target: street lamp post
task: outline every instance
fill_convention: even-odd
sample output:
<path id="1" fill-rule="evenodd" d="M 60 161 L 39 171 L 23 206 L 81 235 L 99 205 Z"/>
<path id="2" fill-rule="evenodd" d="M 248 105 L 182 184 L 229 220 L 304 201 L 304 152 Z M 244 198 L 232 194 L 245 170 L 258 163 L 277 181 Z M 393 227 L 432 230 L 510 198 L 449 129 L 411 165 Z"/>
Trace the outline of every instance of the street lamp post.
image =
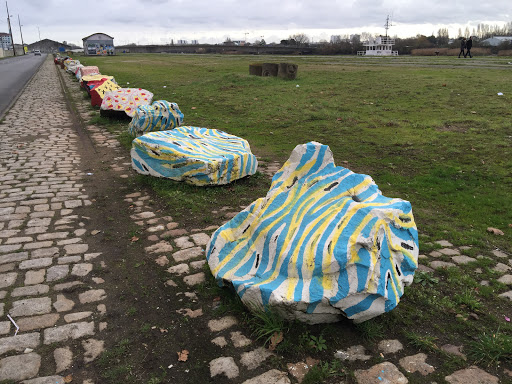
<path id="1" fill-rule="evenodd" d="M 20 20 L 19 14 L 18 13 L 18 17 L 20 32 L 22 44 L 23 52 L 24 56 L 26 54 L 25 47 L 23 39 L 21 25 L 22 27 Z"/>
<path id="2" fill-rule="evenodd" d="M 13 50 L 13 55 L 16 56 L 16 52 L 15 50 L 14 43 L 11 26 L 10 20 L 10 16 L 9 14 L 7 0 L 6 2 L 7 13 L 7 17 L 8 23 L 10 36 L 11 38 L 11 42 Z"/>

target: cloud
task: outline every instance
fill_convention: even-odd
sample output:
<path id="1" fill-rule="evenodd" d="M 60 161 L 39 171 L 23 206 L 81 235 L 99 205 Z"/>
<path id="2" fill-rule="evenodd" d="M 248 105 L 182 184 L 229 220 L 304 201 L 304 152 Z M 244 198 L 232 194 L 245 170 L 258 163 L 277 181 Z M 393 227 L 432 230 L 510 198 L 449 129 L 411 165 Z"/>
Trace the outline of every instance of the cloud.
<path id="1" fill-rule="evenodd" d="M 463 27 L 480 23 L 504 23 L 510 20 L 511 9 L 508 1 L 499 0 L 487 2 L 471 0 L 464 3 L 441 0 L 424 1 L 412 0 L 318 0 L 314 1 L 294 0 L 245 0 L 219 0 L 215 2 L 204 0 L 111 0 L 107 1 L 93 0 L 79 4 L 62 0 L 11 0 L 10 13 L 16 17 L 19 13 L 23 26 L 24 41 L 31 42 L 39 40 L 38 27 L 42 38 L 49 38 L 53 40 L 80 43 L 82 38 L 96 32 L 103 32 L 113 36 L 116 44 L 132 42 L 141 43 L 159 43 L 167 39 L 196 39 L 204 42 L 214 40 L 218 42 L 228 35 L 235 39 L 242 39 L 249 33 L 248 38 L 253 41 L 262 35 L 286 38 L 293 33 L 299 32 L 319 36 L 362 32 L 383 33 L 387 14 L 393 14 L 393 25 L 389 33 L 404 37 L 405 30 L 411 36 L 417 33 L 429 34 L 444 26 Z M 14 40 L 19 41 L 18 31 L 13 22 Z M 0 31 L 6 29 L 6 23 L 0 23 Z M 6 20 L 5 9 L 4 14 L 0 13 L 0 20 Z"/>

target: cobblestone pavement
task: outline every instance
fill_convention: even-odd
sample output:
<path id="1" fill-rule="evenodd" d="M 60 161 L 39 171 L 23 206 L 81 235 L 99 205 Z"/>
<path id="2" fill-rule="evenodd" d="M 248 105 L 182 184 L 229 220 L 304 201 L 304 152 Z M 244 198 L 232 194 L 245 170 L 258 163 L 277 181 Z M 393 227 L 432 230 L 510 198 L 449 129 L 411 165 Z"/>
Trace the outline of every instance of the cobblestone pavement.
<path id="1" fill-rule="evenodd" d="M 0 181 L 0 316 L 0 381 L 9 379 L 31 384 L 64 383 L 68 374 L 81 370 L 82 384 L 94 384 L 93 380 L 87 377 L 86 366 L 100 355 L 104 348 L 104 336 L 109 330 L 105 317 L 108 309 L 103 302 L 109 293 L 102 289 L 103 279 L 93 276 L 102 252 L 89 250 L 86 234 L 96 235 L 87 224 L 89 218 L 79 215 L 80 207 L 95 207 L 83 185 L 84 172 L 79 167 L 82 160 L 78 153 L 78 137 L 59 84 L 58 69 L 48 59 L 0 126 L 2 135 Z M 204 250 L 211 234 L 218 226 L 187 230 L 169 216 L 163 215 L 149 204 L 150 196 L 143 191 L 122 195 L 134 224 L 141 229 L 148 244 L 143 251 L 168 274 L 167 284 L 183 301 L 183 308 L 176 312 L 192 321 L 203 317 L 202 304 L 198 302 L 195 288 L 205 280 L 204 265 Z M 257 344 L 236 328 L 237 320 L 234 316 L 221 316 L 208 321 L 203 343 L 216 344 L 218 353 L 209 363 L 210 377 L 205 382 L 219 378 L 240 384 L 240 377 L 250 377 L 244 384 L 299 382 L 314 362 L 288 362 L 288 372 L 273 369 L 252 374 L 273 353 Z M 378 354 L 385 362 L 354 372 L 357 383 L 408 383 L 403 372 L 415 372 L 427 376 L 436 370 L 426 354 L 406 355 L 399 340 L 383 340 L 375 351 L 368 351 L 358 344 L 337 352 L 335 357 L 347 363 L 365 361 Z M 129 158 L 121 148 L 115 136 L 94 126 L 87 126 L 89 136 L 96 146 L 120 151 L 110 169 L 120 178 L 133 178 Z M 445 241 L 440 241 L 442 249 L 420 258 L 430 261 L 431 268 L 444 268 L 448 263 L 436 260 L 441 255 L 450 255 L 453 266 L 474 260 L 463 255 L 464 247 L 457 248 Z M 499 383 L 497 378 L 476 367 L 457 371 L 444 379 L 449 383 Z M 512 284 L 512 258 L 498 249 L 494 254 L 500 261 L 495 266 L 504 284 Z M 241 207 L 223 207 L 225 217 L 233 217 Z M 449 353 L 463 355 L 458 346 L 446 345 L 442 348 Z M 86 121 L 89 112 L 85 106 L 78 104 L 78 112 Z M 279 164 L 267 164 L 266 172 L 271 175 L 279 168 Z M 64 79 L 69 90 L 78 87 L 65 74 Z M 400 357 L 398 366 L 385 360 L 387 356 Z M 238 353 L 228 355 L 224 351 L 228 344 Z M 512 300 L 512 290 L 502 295 L 504 300 Z M 17 334 L 15 328 L 7 313 L 19 327 Z M 180 285 L 188 287 L 186 291 L 179 290 Z M 512 372 L 504 372 L 512 377 Z"/>

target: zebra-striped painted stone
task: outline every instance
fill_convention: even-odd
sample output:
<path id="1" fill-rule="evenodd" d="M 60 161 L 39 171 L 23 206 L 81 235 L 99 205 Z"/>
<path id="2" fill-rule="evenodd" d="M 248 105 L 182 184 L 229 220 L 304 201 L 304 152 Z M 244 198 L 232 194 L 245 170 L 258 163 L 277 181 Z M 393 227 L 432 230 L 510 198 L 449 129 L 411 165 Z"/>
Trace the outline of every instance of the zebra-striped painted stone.
<path id="1" fill-rule="evenodd" d="M 184 115 L 183 114 L 176 103 L 171 103 L 165 100 L 159 100 L 150 105 L 146 105 L 138 106 L 132 119 L 129 125 L 128 130 L 131 135 L 136 137 L 149 132 L 168 130 L 182 125 Z"/>
<path id="2" fill-rule="evenodd" d="M 246 140 L 219 130 L 187 126 L 182 126 L 172 130 L 151 132 L 141 136 L 133 140 L 131 154 L 132 166 L 137 172 L 158 177 L 163 177 L 200 186 L 227 184 L 235 180 L 255 173 L 257 169 L 257 159 L 251 152 L 249 144 Z"/>
<path id="3" fill-rule="evenodd" d="M 286 318 L 294 318 L 311 323 L 334 322 L 344 315 L 356 322 L 361 322 L 391 310 L 397 305 L 404 291 L 404 286 L 412 283 L 418 259 L 418 237 L 410 202 L 384 197 L 370 176 L 355 173 L 343 167 L 336 167 L 329 147 L 314 142 L 296 146 L 288 160 L 273 178 L 271 187 L 265 198 L 258 199 L 213 234 L 206 250 L 209 266 L 219 285 L 232 285 L 246 306 L 266 309 L 273 307 Z"/>

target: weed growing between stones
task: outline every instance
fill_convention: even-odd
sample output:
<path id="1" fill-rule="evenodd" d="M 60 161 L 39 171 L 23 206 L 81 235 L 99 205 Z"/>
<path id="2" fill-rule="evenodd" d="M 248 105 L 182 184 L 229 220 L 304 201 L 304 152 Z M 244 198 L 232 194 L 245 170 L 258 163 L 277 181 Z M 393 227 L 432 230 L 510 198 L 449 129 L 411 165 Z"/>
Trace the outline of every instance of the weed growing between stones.
<path id="1" fill-rule="evenodd" d="M 247 316 L 246 321 L 249 327 L 252 331 L 252 335 L 258 340 L 263 340 L 264 345 L 271 344 L 272 338 L 276 335 L 281 334 L 281 338 L 287 334 L 290 328 L 290 323 L 282 318 L 282 316 L 270 307 L 263 309 L 257 308 L 251 308 L 250 316 Z"/>
<path id="2" fill-rule="evenodd" d="M 435 336 L 425 335 L 421 335 L 415 332 L 411 331 L 405 331 L 404 333 L 409 344 L 414 347 L 427 352 L 434 352 L 440 350 L 436 343 L 437 339 Z"/>
<path id="3" fill-rule="evenodd" d="M 468 353 L 469 357 L 477 364 L 484 364 L 488 366 L 498 365 L 502 362 L 512 362 L 512 338 L 510 335 L 503 332 L 499 329 L 493 333 L 483 333 L 478 340 L 470 343 L 470 349 Z"/>

